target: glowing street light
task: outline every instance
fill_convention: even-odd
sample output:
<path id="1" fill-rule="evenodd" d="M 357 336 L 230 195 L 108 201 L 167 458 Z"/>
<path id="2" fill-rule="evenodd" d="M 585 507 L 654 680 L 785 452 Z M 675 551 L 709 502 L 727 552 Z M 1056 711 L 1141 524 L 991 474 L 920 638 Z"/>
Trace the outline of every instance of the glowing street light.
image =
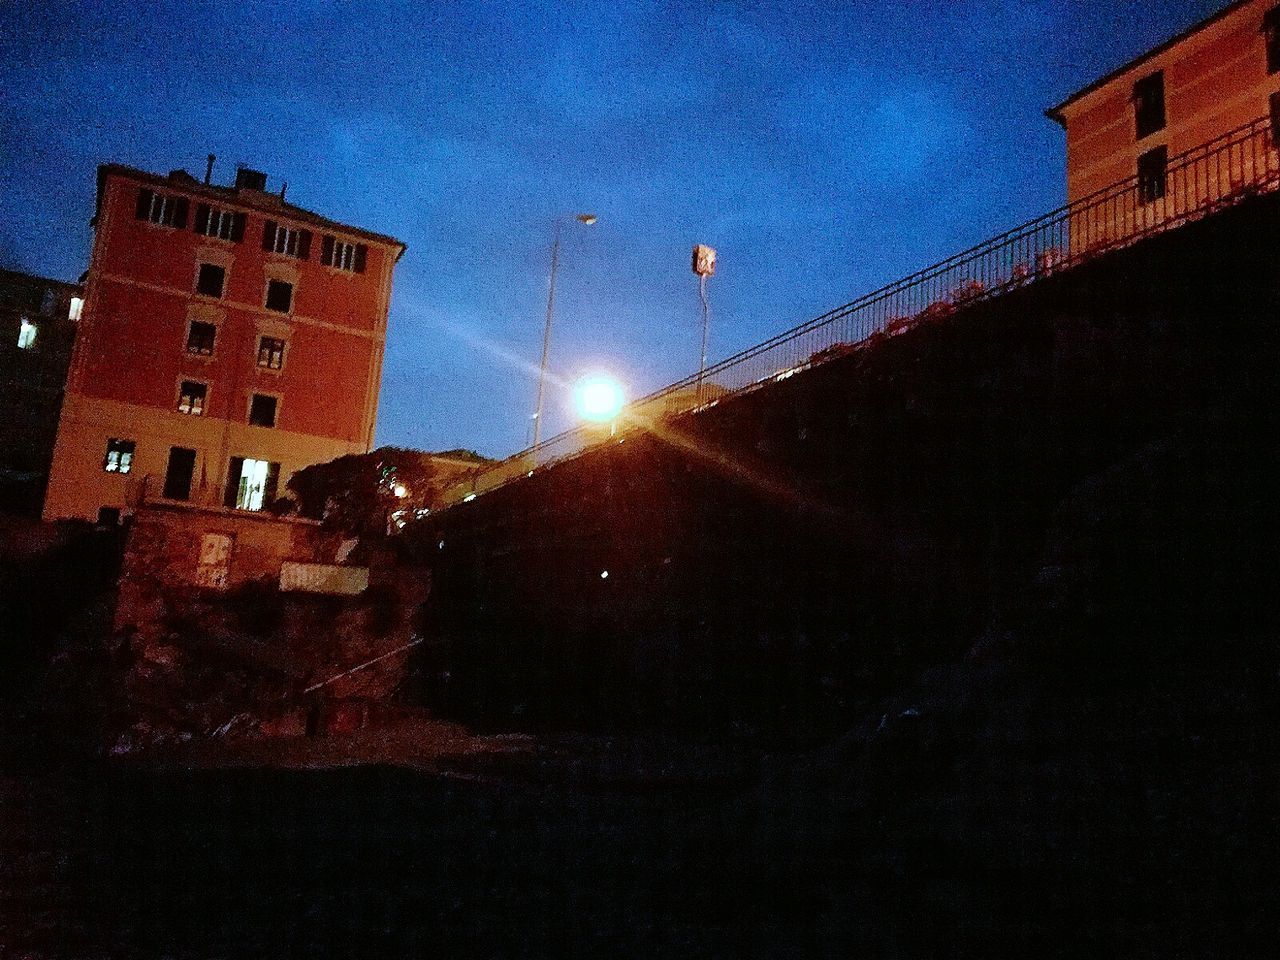
<path id="1" fill-rule="evenodd" d="M 613 378 L 602 375 L 593 375 L 582 379 L 574 387 L 575 405 L 580 416 L 585 420 L 601 423 L 611 422 L 617 419 L 625 403 L 624 392 L 620 384 Z"/>

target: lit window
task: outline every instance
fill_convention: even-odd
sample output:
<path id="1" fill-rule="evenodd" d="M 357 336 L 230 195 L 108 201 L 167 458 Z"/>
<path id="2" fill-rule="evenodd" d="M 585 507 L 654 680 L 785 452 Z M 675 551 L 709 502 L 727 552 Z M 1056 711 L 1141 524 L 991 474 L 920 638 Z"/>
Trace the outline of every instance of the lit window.
<path id="1" fill-rule="evenodd" d="M 257 365 L 264 368 L 278 370 L 282 368 L 285 343 L 283 339 L 273 337 L 263 336 L 259 340 L 257 356 Z"/>
<path id="2" fill-rule="evenodd" d="M 273 221 L 267 221 L 264 226 L 263 247 L 266 251 L 295 257 L 303 260 L 308 259 L 311 241 L 311 234 L 309 230 L 286 227 Z"/>
<path id="3" fill-rule="evenodd" d="M 232 457 L 228 479 L 225 502 L 228 507 L 245 510 L 260 510 L 275 499 L 279 473 L 279 464 L 250 458 Z"/>
<path id="4" fill-rule="evenodd" d="M 188 353 L 205 356 L 213 356 L 217 329 L 214 324 L 194 320 L 190 325 L 186 348 Z"/>
<path id="5" fill-rule="evenodd" d="M 268 285 L 265 306 L 271 310 L 286 313 L 290 312 L 293 290 L 293 284 L 278 280 L 269 280 Z"/>
<path id="6" fill-rule="evenodd" d="M 216 298 L 221 298 L 224 288 L 226 271 L 223 266 L 207 263 L 200 263 L 197 282 L 197 293 Z"/>
<path id="7" fill-rule="evenodd" d="M 1165 106 L 1164 72 L 1158 71 L 1134 83 L 1133 94 L 1135 113 L 1136 138 L 1141 139 L 1163 129 L 1166 125 Z"/>
<path id="8" fill-rule="evenodd" d="M 364 244 L 354 244 L 339 240 L 331 236 L 327 236 L 323 239 L 321 258 L 321 264 L 352 272 L 365 273 L 368 247 Z"/>
<path id="9" fill-rule="evenodd" d="M 196 381 L 182 381 L 178 405 L 178 412 L 195 416 L 199 416 L 203 414 L 207 392 L 207 385 Z"/>
<path id="10" fill-rule="evenodd" d="M 195 232 L 202 235 L 238 243 L 244 238 L 245 214 L 217 208 L 207 204 L 197 204 L 194 225 Z"/>
<path id="11" fill-rule="evenodd" d="M 70 321 L 79 321 L 82 315 L 84 299 L 80 297 L 71 297 L 68 318 Z"/>
<path id="12" fill-rule="evenodd" d="M 273 396 L 264 394 L 253 394 L 251 401 L 249 415 L 249 425 L 268 427 L 274 427 L 276 423 L 277 403 L 277 398 Z"/>
<path id="13" fill-rule="evenodd" d="M 106 472 L 125 474 L 130 472 L 135 451 L 135 441 L 131 440 L 113 438 L 108 440 L 102 469 Z"/>
<path id="14" fill-rule="evenodd" d="M 144 188 L 139 191 L 136 209 L 136 218 L 155 224 L 175 227 L 181 229 L 186 227 L 188 208 L 188 200 L 182 197 L 160 194 Z"/>
<path id="15" fill-rule="evenodd" d="M 38 331 L 38 326 L 34 324 L 25 316 L 21 318 L 17 342 L 18 349 L 31 349 L 34 347 Z"/>

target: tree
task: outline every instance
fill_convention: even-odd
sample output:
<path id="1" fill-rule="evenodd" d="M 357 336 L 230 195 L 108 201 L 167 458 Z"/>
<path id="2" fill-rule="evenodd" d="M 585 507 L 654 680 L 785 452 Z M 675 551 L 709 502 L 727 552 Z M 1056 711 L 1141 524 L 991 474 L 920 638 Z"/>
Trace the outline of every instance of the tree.
<path id="1" fill-rule="evenodd" d="M 287 485 L 301 516 L 322 520 L 326 526 L 348 533 L 369 535 L 385 533 L 389 523 L 400 525 L 436 503 L 440 492 L 430 454 L 393 447 L 384 447 L 367 454 L 348 455 L 298 471 L 290 479 Z"/>

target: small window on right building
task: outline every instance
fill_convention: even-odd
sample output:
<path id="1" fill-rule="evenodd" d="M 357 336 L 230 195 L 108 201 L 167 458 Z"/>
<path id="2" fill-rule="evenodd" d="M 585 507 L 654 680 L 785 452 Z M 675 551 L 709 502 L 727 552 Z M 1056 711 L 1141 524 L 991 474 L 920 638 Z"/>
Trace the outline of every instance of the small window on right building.
<path id="1" fill-rule="evenodd" d="M 1263 33 L 1265 37 L 1267 70 L 1269 74 L 1280 72 L 1280 5 L 1268 11 L 1264 16 L 1263 25 Z"/>
<path id="2" fill-rule="evenodd" d="M 1273 146 L 1280 150 L 1280 92 L 1270 94 L 1270 111 L 1271 133 Z"/>
<path id="3" fill-rule="evenodd" d="M 1145 152 L 1139 156 L 1137 167 L 1137 185 L 1139 201 L 1143 204 L 1150 203 L 1165 196 L 1166 188 L 1167 148 L 1163 146 Z"/>
<path id="4" fill-rule="evenodd" d="M 261 336 L 259 340 L 257 356 L 257 366 L 274 370 L 280 370 L 283 365 L 283 359 L 285 348 L 285 341 L 279 337 Z"/>
<path id="5" fill-rule="evenodd" d="M 1134 83 L 1133 97 L 1135 112 L 1136 138 L 1140 140 L 1165 128 L 1166 122 L 1164 78 L 1162 71 L 1158 71 Z"/>
<path id="6" fill-rule="evenodd" d="M 292 305 L 293 285 L 289 282 L 273 279 L 268 281 L 265 305 L 267 309 L 284 313 L 290 312 Z"/>

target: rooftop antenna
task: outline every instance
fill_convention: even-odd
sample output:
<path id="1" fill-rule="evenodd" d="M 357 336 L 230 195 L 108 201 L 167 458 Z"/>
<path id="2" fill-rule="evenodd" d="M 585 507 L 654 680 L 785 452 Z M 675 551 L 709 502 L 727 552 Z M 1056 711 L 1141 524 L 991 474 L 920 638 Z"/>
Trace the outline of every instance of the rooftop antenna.
<path id="1" fill-rule="evenodd" d="M 206 173 L 204 179 L 204 185 L 210 185 L 212 173 L 216 158 L 215 154 L 209 153 L 207 156 L 207 162 Z"/>

